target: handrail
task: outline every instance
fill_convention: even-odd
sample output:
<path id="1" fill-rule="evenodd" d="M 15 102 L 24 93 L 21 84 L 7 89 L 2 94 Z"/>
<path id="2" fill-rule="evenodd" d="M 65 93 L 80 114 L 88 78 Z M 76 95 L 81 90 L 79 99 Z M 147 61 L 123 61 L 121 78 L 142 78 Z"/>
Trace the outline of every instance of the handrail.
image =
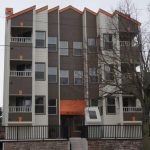
<path id="1" fill-rule="evenodd" d="M 17 77 L 31 77 L 32 75 L 32 71 L 10 71 L 10 76 Z"/>
<path id="2" fill-rule="evenodd" d="M 9 112 L 31 112 L 31 106 L 9 106 Z"/>
<path id="3" fill-rule="evenodd" d="M 11 37 L 11 42 L 18 43 L 32 43 L 32 38 L 30 37 Z"/>
<path id="4" fill-rule="evenodd" d="M 142 111 L 142 107 L 123 107 L 123 112 L 141 112 Z"/>

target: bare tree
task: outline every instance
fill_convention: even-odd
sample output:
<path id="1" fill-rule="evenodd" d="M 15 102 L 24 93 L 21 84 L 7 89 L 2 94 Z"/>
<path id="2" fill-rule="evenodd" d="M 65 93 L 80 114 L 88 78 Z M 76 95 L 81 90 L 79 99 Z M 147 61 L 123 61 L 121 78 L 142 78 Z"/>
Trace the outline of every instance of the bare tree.
<path id="1" fill-rule="evenodd" d="M 119 12 L 117 13 L 119 18 L 119 25 L 120 26 L 116 25 L 116 21 L 115 14 L 112 18 L 108 23 L 113 29 L 112 36 L 114 40 L 110 41 L 104 40 L 103 44 L 99 53 L 99 59 L 101 66 L 101 72 L 105 73 L 103 77 L 102 75 L 100 90 L 101 97 L 108 96 L 116 94 L 130 94 L 140 100 L 142 108 L 142 114 L 143 118 L 142 122 L 143 136 L 143 150 L 150 150 L 149 135 L 150 131 L 149 126 L 150 119 L 149 121 L 150 99 L 150 43 L 150 34 L 146 34 L 148 31 L 145 32 L 143 28 L 141 31 L 139 22 L 131 18 L 132 15 L 136 13 L 136 9 L 131 1 L 126 0 L 119 5 Z M 107 38 L 111 38 L 108 33 Z"/>

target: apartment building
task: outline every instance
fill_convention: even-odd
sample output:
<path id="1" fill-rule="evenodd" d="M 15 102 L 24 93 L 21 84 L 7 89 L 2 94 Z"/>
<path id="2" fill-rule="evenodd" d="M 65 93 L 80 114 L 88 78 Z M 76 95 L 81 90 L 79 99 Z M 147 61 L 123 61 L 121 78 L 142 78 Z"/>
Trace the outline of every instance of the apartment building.
<path id="1" fill-rule="evenodd" d="M 140 23 L 129 16 L 116 11 L 112 14 L 100 9 L 97 13 L 87 8 L 81 11 L 71 6 L 61 9 L 58 7 L 48 9 L 48 5 L 37 10 L 35 5 L 31 7 L 16 13 L 13 13 L 13 8 L 6 8 L 6 15 L 5 56 L 4 79 L 4 110 L 3 125 L 9 126 L 16 125 L 25 125 L 29 126 L 40 125 L 68 125 L 72 126 L 72 133 L 76 134 L 80 126 L 85 124 L 85 116 L 89 116 L 89 121 L 95 118 L 94 124 L 136 124 L 141 123 L 142 112 L 140 102 L 130 94 L 115 94 L 111 96 L 102 95 L 101 88 L 109 92 L 112 92 L 113 87 L 106 85 L 102 87 L 101 79 L 113 81 L 113 62 L 111 59 L 109 64 L 102 63 L 99 59 L 100 54 L 99 51 L 109 55 L 114 45 L 116 46 L 119 51 L 120 57 L 123 61 L 124 55 L 126 49 L 137 34 L 140 28 Z M 137 46 L 133 46 L 133 50 L 137 50 Z M 121 65 L 123 71 L 123 65 L 122 60 Z M 98 68 L 102 68 L 100 72 Z M 115 24 L 110 24 L 111 21 Z"/>

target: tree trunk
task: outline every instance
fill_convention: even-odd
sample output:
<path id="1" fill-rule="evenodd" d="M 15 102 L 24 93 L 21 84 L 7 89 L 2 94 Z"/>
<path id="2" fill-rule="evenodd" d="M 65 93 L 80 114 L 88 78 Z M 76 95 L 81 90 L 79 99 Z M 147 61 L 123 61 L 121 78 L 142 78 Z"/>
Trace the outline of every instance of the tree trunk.
<path id="1" fill-rule="evenodd" d="M 147 106 L 146 105 L 143 109 L 143 124 L 142 129 L 143 127 L 142 131 L 143 129 L 143 150 L 150 150 L 150 146 L 149 133 L 149 110 Z"/>

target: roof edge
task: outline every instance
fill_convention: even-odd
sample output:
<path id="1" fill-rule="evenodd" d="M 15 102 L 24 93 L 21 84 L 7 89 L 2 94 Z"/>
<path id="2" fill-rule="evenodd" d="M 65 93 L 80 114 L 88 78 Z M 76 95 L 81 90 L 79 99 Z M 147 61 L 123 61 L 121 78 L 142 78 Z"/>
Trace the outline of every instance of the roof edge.
<path id="1" fill-rule="evenodd" d="M 87 11 L 93 14 L 93 15 L 97 15 L 97 13 L 90 9 L 86 7 L 85 7 L 83 11 L 83 14 L 86 10 Z"/>
<path id="2" fill-rule="evenodd" d="M 81 13 L 83 12 L 78 9 L 70 5 L 68 6 L 63 8 L 58 11 L 61 13 L 69 9 L 71 9 L 81 14 L 83 14 Z"/>
<path id="3" fill-rule="evenodd" d="M 13 14 L 5 18 L 9 19 L 14 18 L 20 15 L 35 9 L 36 7 L 36 5 L 33 6 L 28 8 Z"/>
<path id="4" fill-rule="evenodd" d="M 112 15 L 113 16 L 117 14 L 127 19 L 132 21 L 140 26 L 142 24 L 140 22 L 132 18 L 121 12 L 117 10 L 115 10 Z"/>
<path id="5" fill-rule="evenodd" d="M 100 13 L 102 13 L 110 17 L 112 17 L 112 14 L 102 9 L 99 9 L 97 14 Z"/>
<path id="6" fill-rule="evenodd" d="M 48 9 L 48 5 L 44 6 L 36 10 L 36 13 L 39 13 L 43 11 Z"/>
<path id="7" fill-rule="evenodd" d="M 54 7 L 48 10 L 48 14 L 49 13 L 51 12 L 59 9 L 59 6 L 55 6 L 57 7 Z"/>

